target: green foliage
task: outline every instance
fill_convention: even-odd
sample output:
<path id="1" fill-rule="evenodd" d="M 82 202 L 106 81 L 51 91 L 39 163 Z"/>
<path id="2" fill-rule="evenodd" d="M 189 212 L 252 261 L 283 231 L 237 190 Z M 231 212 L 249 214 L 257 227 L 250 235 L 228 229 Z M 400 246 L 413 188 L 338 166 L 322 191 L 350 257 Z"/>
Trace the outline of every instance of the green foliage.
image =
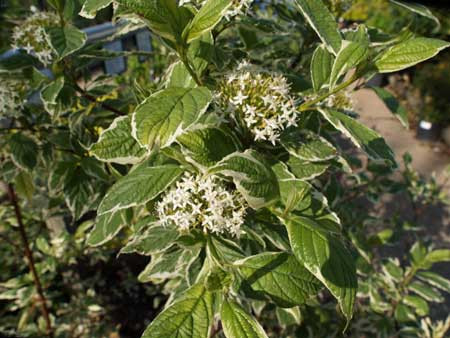
<path id="1" fill-rule="evenodd" d="M 129 283 L 141 282 L 166 296 L 163 309 L 154 290 L 155 306 L 139 314 L 142 325 L 147 317 L 155 317 L 141 337 L 265 337 L 399 335 L 409 331 L 419 336 L 432 330 L 443 337 L 449 325 L 428 320 L 432 303 L 440 303 L 450 287 L 448 280 L 430 269 L 436 264 L 450 261 L 449 250 L 433 248 L 425 239 L 415 241 L 406 257 L 380 257 L 377 251 L 407 229 L 405 222 L 377 230 L 367 226 L 372 217 L 359 209 L 354 200 L 363 195 L 374 201 L 385 193 L 405 192 L 414 205 L 446 201 L 436 182 L 426 182 L 415 173 L 407 156 L 401 182 L 393 182 L 389 176 L 397 166 L 394 154 L 380 135 L 356 120 L 350 96 L 354 82 L 363 83 L 376 73 L 399 71 L 431 58 L 450 45 L 446 41 L 417 36 L 413 33 L 382 34 L 362 24 L 352 31 L 340 30 L 336 15 L 344 6 L 319 0 L 297 0 L 260 5 L 249 1 L 214 0 L 181 2 L 173 0 L 86 0 L 79 15 L 89 19 L 112 3 L 116 20 L 127 20 L 124 32 L 146 25 L 151 32 L 154 50 L 147 63 L 139 64 L 133 52 L 129 52 L 129 72 L 116 78 L 94 75 L 88 67 L 104 58 L 117 57 L 88 42 L 84 33 L 76 26 L 74 1 L 50 1 L 55 22 L 41 22 L 46 43 L 25 45 L 25 51 L 0 62 L 0 79 L 14 79 L 14 86 L 1 82 L 1 112 L 0 175 L 9 192 L 0 208 L 0 233 L 13 248 L 0 248 L 7 258 L 0 288 L 0 299 L 11 301 L 0 312 L 16 319 L 0 322 L 0 327 L 33 336 L 106 336 L 114 333 L 108 318 L 96 322 L 80 333 L 66 323 L 94 321 L 92 313 L 99 309 L 95 291 L 83 284 L 69 301 L 58 299 L 59 284 L 71 284 L 62 271 L 75 271 L 73 265 L 92 254 L 92 265 L 119 252 L 121 256 L 148 256 L 150 260 Z M 340 135 L 347 138 L 368 157 L 368 168 L 359 168 L 360 161 L 341 147 Z M 405 113 L 385 90 L 374 89 L 396 116 L 406 125 Z M 392 1 L 433 21 L 432 13 L 419 6 Z M 28 267 L 23 266 L 21 255 L 13 250 L 18 243 L 26 248 Z M 43 65 L 52 69 L 51 79 L 40 73 Z M 57 235 L 48 220 L 58 218 Z M 101 288 L 110 287 L 115 280 L 106 280 Z M 33 93 L 41 102 L 29 99 Z"/>

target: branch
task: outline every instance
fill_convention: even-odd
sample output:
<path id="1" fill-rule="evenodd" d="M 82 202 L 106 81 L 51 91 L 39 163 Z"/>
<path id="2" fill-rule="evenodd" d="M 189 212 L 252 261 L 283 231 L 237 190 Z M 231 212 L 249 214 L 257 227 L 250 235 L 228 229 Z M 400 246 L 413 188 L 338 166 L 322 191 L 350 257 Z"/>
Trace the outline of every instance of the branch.
<path id="1" fill-rule="evenodd" d="M 98 102 L 96 98 L 93 96 L 89 94 L 80 88 L 77 88 L 78 92 L 84 97 L 88 100 L 94 103 L 98 104 L 103 107 L 103 108 L 112 112 L 119 116 L 122 116 L 127 115 L 127 114 L 103 102 Z"/>
<path id="2" fill-rule="evenodd" d="M 24 252 L 27 259 L 27 262 L 33 278 L 34 283 L 36 287 L 38 295 L 40 299 L 41 306 L 41 310 L 47 327 L 47 333 L 48 337 L 53 338 L 53 331 L 50 319 L 49 310 L 47 306 L 47 301 L 43 290 L 42 285 L 36 270 L 33 255 L 30 249 L 28 238 L 26 234 L 22 216 L 20 208 L 16 194 L 12 185 L 8 184 L 7 186 L 9 198 L 12 205 L 13 205 L 16 217 L 19 227 L 19 231 L 22 241 L 24 248 Z"/>

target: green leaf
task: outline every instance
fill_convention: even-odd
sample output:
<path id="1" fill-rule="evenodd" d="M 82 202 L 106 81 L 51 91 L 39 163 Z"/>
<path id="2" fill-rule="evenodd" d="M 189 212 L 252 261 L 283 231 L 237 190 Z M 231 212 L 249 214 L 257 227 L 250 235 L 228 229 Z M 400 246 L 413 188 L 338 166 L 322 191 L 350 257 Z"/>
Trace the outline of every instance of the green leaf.
<path id="1" fill-rule="evenodd" d="M 415 322 L 416 318 L 412 310 L 407 306 L 403 304 L 398 304 L 395 310 L 395 314 L 394 315 L 396 320 L 402 323 L 407 322 Z"/>
<path id="2" fill-rule="evenodd" d="M 83 5 L 82 9 L 79 13 L 80 16 L 90 19 L 94 19 L 98 11 L 110 5 L 113 1 L 114 0 L 86 0 Z"/>
<path id="3" fill-rule="evenodd" d="M 440 303 L 444 301 L 444 297 L 440 294 L 440 292 L 427 285 L 423 283 L 418 281 L 415 281 L 409 285 L 408 288 L 409 290 L 414 292 L 426 300 L 432 302 L 438 302 Z"/>
<path id="4" fill-rule="evenodd" d="M 340 131 L 346 136 L 357 146 L 363 149 L 367 153 L 369 157 L 376 161 L 381 161 L 385 163 L 388 163 L 393 166 L 396 166 L 395 156 L 394 153 L 379 134 L 350 117 L 345 114 L 338 111 L 326 109 L 319 109 L 319 111 L 336 129 Z"/>
<path id="5" fill-rule="evenodd" d="M 274 173 L 270 167 L 265 161 L 260 154 L 253 150 L 248 150 L 242 153 L 236 152 L 231 154 L 226 157 L 208 171 L 212 174 L 217 173 L 232 177 L 237 189 L 244 197 L 248 203 L 252 208 L 257 209 L 264 207 L 274 202 L 279 196 L 279 191 L 278 182 Z"/>
<path id="6" fill-rule="evenodd" d="M 267 338 L 267 335 L 264 331 L 262 327 L 256 320 L 256 319 L 249 314 L 239 305 L 235 301 L 224 300 L 222 304 L 221 310 L 220 314 L 224 333 L 227 338 Z"/>
<path id="7" fill-rule="evenodd" d="M 211 236 L 208 244 L 207 249 L 209 253 L 209 256 L 214 258 L 219 257 L 217 262 L 219 265 L 225 263 L 230 264 L 237 260 L 245 258 L 245 256 L 241 249 L 239 245 L 232 241 L 221 237 L 215 236 Z M 210 254 L 212 250 L 215 254 Z"/>
<path id="8" fill-rule="evenodd" d="M 27 171 L 20 171 L 16 177 L 15 178 L 14 183 L 15 189 L 19 195 L 21 195 L 25 197 L 29 201 L 33 198 L 33 194 L 35 190 L 35 188 L 32 175 Z"/>
<path id="9" fill-rule="evenodd" d="M 208 274 L 204 282 L 205 286 L 208 291 L 220 291 L 225 289 L 223 288 L 227 288 L 231 285 L 232 281 L 232 276 L 227 272 L 218 267 L 212 269 Z"/>
<path id="10" fill-rule="evenodd" d="M 232 0 L 207 0 L 202 6 L 200 10 L 196 13 L 191 23 L 187 26 L 185 32 L 182 34 L 187 35 L 187 42 L 189 43 L 195 39 L 199 37 L 204 33 L 212 30 L 221 20 L 224 14 L 232 4 Z"/>
<path id="11" fill-rule="evenodd" d="M 12 135 L 8 142 L 9 144 L 11 155 L 13 161 L 19 168 L 33 170 L 37 164 L 38 146 L 33 139 L 21 133 L 17 133 Z"/>
<path id="12" fill-rule="evenodd" d="M 426 255 L 425 260 L 428 263 L 432 264 L 442 262 L 449 262 L 450 260 L 450 249 L 439 249 L 430 252 Z"/>
<path id="13" fill-rule="evenodd" d="M 362 62 L 366 60 L 369 54 L 369 49 L 367 44 L 352 41 L 348 41 L 344 40 L 342 44 L 341 48 L 335 59 L 330 77 L 330 89 L 333 89 L 341 76 L 345 75 L 349 70 L 358 66 Z"/>
<path id="14" fill-rule="evenodd" d="M 393 72 L 408 68 L 435 56 L 442 50 L 450 46 L 450 43 L 442 40 L 427 38 L 414 38 L 402 42 L 390 48 L 381 54 L 381 56 L 374 62 L 379 72 L 384 73 Z"/>
<path id="15" fill-rule="evenodd" d="M 324 138 L 310 131 L 303 131 L 296 129 L 292 131 L 283 133 L 281 139 L 281 143 L 286 150 L 293 156 L 297 157 L 301 160 L 311 162 L 318 162 L 332 159 L 336 157 L 337 153 L 336 149 Z"/>
<path id="16" fill-rule="evenodd" d="M 13 71 L 34 66 L 36 67 L 39 66 L 39 62 L 36 57 L 26 53 L 25 51 L 18 51 L 13 54 L 7 57 L 3 56 L 0 60 L 0 70 Z"/>
<path id="17" fill-rule="evenodd" d="M 301 325 L 302 321 L 302 315 L 299 307 L 288 308 L 288 309 L 277 307 L 276 309 L 276 313 L 277 319 L 279 323 L 282 327 L 288 327 L 286 326 L 297 325 L 295 326 Z"/>
<path id="18" fill-rule="evenodd" d="M 156 197 L 182 175 L 183 169 L 175 165 L 165 165 L 163 166 L 157 166 L 153 167 L 141 166 L 132 171 L 127 175 L 116 182 L 110 189 L 102 201 L 98 209 L 98 214 L 101 215 L 106 213 L 113 212 L 123 209 L 144 204 L 150 201 Z"/>
<path id="19" fill-rule="evenodd" d="M 63 28 L 59 27 L 55 27 L 47 28 L 46 31 L 48 34 L 50 39 L 50 43 L 53 49 L 55 50 L 59 57 L 61 59 L 71 54 L 80 49 L 85 45 L 87 38 L 86 34 L 84 32 L 73 26 L 66 26 Z"/>
<path id="20" fill-rule="evenodd" d="M 126 224 L 126 217 L 123 211 L 117 212 L 104 214 L 97 217 L 96 222 L 93 229 L 89 234 L 87 241 L 88 245 L 93 246 L 99 246 L 109 241 L 116 236 L 119 232 Z"/>
<path id="21" fill-rule="evenodd" d="M 185 65 L 181 61 L 177 61 L 169 67 L 167 75 L 167 80 L 165 83 L 166 88 L 174 87 L 183 88 L 193 88 L 198 86 L 193 79 Z"/>
<path id="22" fill-rule="evenodd" d="M 416 274 L 418 278 L 432 286 L 448 293 L 450 293 L 450 280 L 439 275 L 433 272 L 427 271 L 421 271 Z"/>
<path id="23" fill-rule="evenodd" d="M 139 274 L 138 279 L 140 282 L 145 283 L 150 282 L 156 284 L 160 284 L 168 280 L 172 280 L 178 277 L 184 278 L 186 276 L 186 272 L 189 267 L 197 258 L 201 250 L 199 246 L 184 249 L 176 246 L 173 246 L 165 251 L 153 254 L 150 262 L 143 271 Z"/>
<path id="24" fill-rule="evenodd" d="M 206 68 L 213 62 L 214 62 L 215 50 L 212 34 L 209 32 L 202 35 L 188 46 L 187 55 L 188 61 L 190 62 L 192 69 L 199 78 L 201 78 Z M 165 84 L 167 88 L 172 87 L 192 88 L 197 87 L 197 85 L 186 67 L 180 60 L 172 65 L 168 71 L 168 79 Z"/>
<path id="25" fill-rule="evenodd" d="M 302 304 L 312 295 L 316 294 L 322 287 L 320 283 L 305 267 L 301 265 L 293 255 L 286 253 L 274 253 L 268 252 L 246 258 L 235 262 L 234 264 L 245 279 L 240 287 L 251 297 L 266 299 L 267 297 L 276 303 L 279 307 L 290 307 Z"/>
<path id="26" fill-rule="evenodd" d="M 291 216 L 284 221 L 288 232 L 292 250 L 297 259 L 318 279 L 326 286 L 338 301 L 341 309 L 348 321 L 352 318 L 354 302 L 356 297 L 357 285 L 356 270 L 353 259 L 350 253 L 338 239 L 324 230 L 314 221 L 305 217 Z"/>
<path id="27" fill-rule="evenodd" d="M 371 87 L 375 92 L 378 96 L 385 104 L 394 115 L 402 124 L 405 128 L 409 129 L 408 113 L 406 110 L 390 92 L 382 88 L 378 87 Z"/>
<path id="28" fill-rule="evenodd" d="M 182 33 L 188 22 L 192 19 L 193 15 L 190 10 L 184 7 L 178 7 L 178 0 L 117 0 L 115 1 L 120 4 L 119 9 L 115 11 L 124 14 L 133 14 L 142 20 L 148 25 L 150 29 L 164 38 L 168 39 L 173 42 L 181 42 Z"/>
<path id="29" fill-rule="evenodd" d="M 189 159 L 189 162 L 193 162 L 202 168 L 211 167 L 226 156 L 238 150 L 238 147 L 233 137 L 224 130 L 220 128 L 200 125 L 181 135 L 177 139 L 177 141 L 182 147 L 184 155 Z"/>
<path id="30" fill-rule="evenodd" d="M 322 0 L 296 0 L 296 4 L 299 6 L 300 10 L 310 25 L 314 29 L 329 51 L 336 55 L 340 51 L 342 40 L 336 20 L 324 4 Z"/>
<path id="31" fill-rule="evenodd" d="M 335 59 L 333 55 L 326 49 L 324 45 L 319 45 L 316 49 L 312 57 L 311 64 L 311 76 L 313 87 L 315 92 L 319 91 L 325 84 L 329 83 L 331 73 L 333 64 Z"/>
<path id="32" fill-rule="evenodd" d="M 213 319 L 213 297 L 212 293 L 208 292 L 202 284 L 196 284 L 186 291 L 183 295 L 156 317 L 156 318 L 147 328 L 141 338 L 208 338 L 211 324 Z"/>
<path id="33" fill-rule="evenodd" d="M 141 255 L 150 255 L 158 252 L 163 251 L 169 247 L 179 236 L 179 232 L 175 226 L 164 226 L 156 223 L 152 225 L 147 229 L 144 232 L 136 234 L 127 244 L 123 249 L 122 247 L 121 253 L 127 254 L 130 253 L 137 253 Z"/>
<path id="34" fill-rule="evenodd" d="M 423 299 L 417 296 L 410 295 L 406 295 L 403 299 L 403 303 L 414 308 L 416 312 L 419 316 L 424 316 L 428 315 L 429 311 L 429 307 L 427 302 Z"/>
<path id="35" fill-rule="evenodd" d="M 127 116 L 123 116 L 115 119 L 110 126 L 110 127 L 102 132 L 97 142 L 90 147 L 90 153 L 100 161 L 117 163 L 122 164 L 134 164 L 139 162 L 146 154 L 146 152 L 131 135 L 131 118 Z"/>
<path id="36" fill-rule="evenodd" d="M 323 226 L 329 230 L 335 232 L 340 232 L 340 220 L 338 216 L 329 209 L 327 199 L 309 183 L 300 180 L 296 178 L 289 172 L 284 164 L 279 163 L 273 167 L 273 169 L 277 176 L 279 181 L 281 200 L 284 206 L 284 213 L 295 211 L 295 214 L 302 216 L 309 217 L 314 219 Z"/>
<path id="37" fill-rule="evenodd" d="M 75 220 L 77 220 L 85 213 L 89 211 L 94 202 L 96 202 L 100 192 L 97 187 L 94 189 L 91 179 L 79 165 L 74 168 L 70 168 L 64 179 L 63 195 L 65 198 L 66 203 Z"/>
<path id="38" fill-rule="evenodd" d="M 367 27 L 363 24 L 359 24 L 357 30 L 349 30 L 345 32 L 344 36 L 345 40 L 357 42 L 367 47 L 368 48 L 369 47 L 370 39 Z"/>
<path id="39" fill-rule="evenodd" d="M 65 81 L 64 77 L 60 77 L 55 80 L 47 85 L 43 88 L 40 94 L 45 109 L 49 114 L 53 116 L 57 111 L 57 106 L 58 104 L 57 99 L 60 93 L 64 86 Z"/>
<path id="40" fill-rule="evenodd" d="M 397 0 L 390 0 L 391 2 L 409 10 L 424 17 L 428 18 L 434 21 L 437 25 L 436 30 L 439 30 L 441 26 L 439 19 L 433 14 L 429 8 L 416 2 L 409 2 Z"/>
<path id="41" fill-rule="evenodd" d="M 290 157 L 287 163 L 291 172 L 295 175 L 295 177 L 301 180 L 311 180 L 321 175 L 326 172 L 326 171 L 330 165 L 328 162 L 310 162 L 302 160 L 294 156 L 290 156 Z"/>
<path id="42" fill-rule="evenodd" d="M 208 89 L 203 87 L 197 88 L 167 88 L 152 95 L 141 104 L 137 108 L 132 117 L 132 134 L 139 143 L 151 150 L 157 147 L 163 148 L 171 145 L 177 137 L 193 124 L 204 114 L 212 99 L 212 95 Z"/>
<path id="43" fill-rule="evenodd" d="M 189 60 L 194 71 L 200 79 L 201 78 L 205 70 L 211 63 L 215 62 L 216 48 L 214 45 L 214 39 L 211 32 L 208 32 L 203 34 L 196 40 L 190 43 L 187 53 L 187 57 Z"/>

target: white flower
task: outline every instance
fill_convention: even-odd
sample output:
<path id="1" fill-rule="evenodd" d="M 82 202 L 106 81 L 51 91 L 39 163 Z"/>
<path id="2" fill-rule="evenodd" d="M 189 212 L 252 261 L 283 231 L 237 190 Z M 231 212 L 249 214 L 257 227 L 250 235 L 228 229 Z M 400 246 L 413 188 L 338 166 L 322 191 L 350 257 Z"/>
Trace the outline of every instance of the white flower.
<path id="1" fill-rule="evenodd" d="M 233 120 L 242 120 L 245 124 L 247 128 L 253 135 L 255 141 L 268 141 L 275 145 L 279 138 L 282 131 L 289 126 L 296 126 L 297 111 L 295 106 L 294 99 L 289 95 L 290 89 L 287 79 L 281 75 L 269 72 L 252 65 L 247 61 L 243 61 L 238 65 L 234 71 L 227 75 L 225 80 L 220 84 L 220 95 L 216 96 L 218 101 L 222 108 L 226 107 L 225 112 L 231 114 Z"/>
<path id="2" fill-rule="evenodd" d="M 208 231 L 214 233 L 229 233 L 234 236 L 239 236 L 240 232 L 240 227 L 244 221 L 247 204 L 241 195 L 236 191 L 230 191 L 222 180 L 214 176 L 203 177 L 199 175 L 194 175 L 186 173 L 181 181 L 177 182 L 175 186 L 165 194 L 161 201 L 157 204 L 156 209 L 161 222 L 166 225 L 175 224 L 182 232 L 198 226 L 202 227 L 205 232 Z"/>
<path id="3" fill-rule="evenodd" d="M 12 46 L 22 48 L 29 54 L 33 54 L 38 58 L 40 62 L 47 66 L 52 62 L 55 54 L 49 42 L 50 39 L 44 28 L 58 26 L 59 19 L 56 14 L 49 12 L 35 12 L 20 25 L 15 27 L 12 36 Z"/>

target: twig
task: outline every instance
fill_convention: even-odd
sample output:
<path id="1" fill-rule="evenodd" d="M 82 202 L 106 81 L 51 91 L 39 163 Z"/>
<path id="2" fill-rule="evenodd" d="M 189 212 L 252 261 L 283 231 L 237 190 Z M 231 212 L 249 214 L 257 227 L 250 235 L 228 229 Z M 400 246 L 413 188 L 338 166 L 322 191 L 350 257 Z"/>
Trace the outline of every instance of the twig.
<path id="1" fill-rule="evenodd" d="M 222 330 L 222 326 L 220 320 L 217 324 L 213 325 L 213 327 L 210 334 L 209 338 L 213 338 L 214 337 Z"/>
<path id="2" fill-rule="evenodd" d="M 27 262 L 33 278 L 34 283 L 36 287 L 38 295 L 40 299 L 41 306 L 41 310 L 47 327 L 47 333 L 48 337 L 52 338 L 54 336 L 52 327 L 50 319 L 49 310 L 47 306 L 47 301 L 43 291 L 42 285 L 36 270 L 33 255 L 31 251 L 27 235 L 26 234 L 22 216 L 20 208 L 16 194 L 14 189 L 12 185 L 8 184 L 7 188 L 10 201 L 14 208 L 15 213 L 16 217 L 19 227 L 19 231 L 24 248 L 24 253 L 27 259 Z"/>
<path id="3" fill-rule="evenodd" d="M 103 102 L 98 102 L 96 98 L 93 96 L 80 89 L 77 91 L 79 91 L 81 95 L 90 101 L 94 103 L 98 104 L 104 108 L 105 109 L 115 113 L 116 114 L 120 116 L 122 116 L 127 115 L 127 114 L 107 104 Z"/>

